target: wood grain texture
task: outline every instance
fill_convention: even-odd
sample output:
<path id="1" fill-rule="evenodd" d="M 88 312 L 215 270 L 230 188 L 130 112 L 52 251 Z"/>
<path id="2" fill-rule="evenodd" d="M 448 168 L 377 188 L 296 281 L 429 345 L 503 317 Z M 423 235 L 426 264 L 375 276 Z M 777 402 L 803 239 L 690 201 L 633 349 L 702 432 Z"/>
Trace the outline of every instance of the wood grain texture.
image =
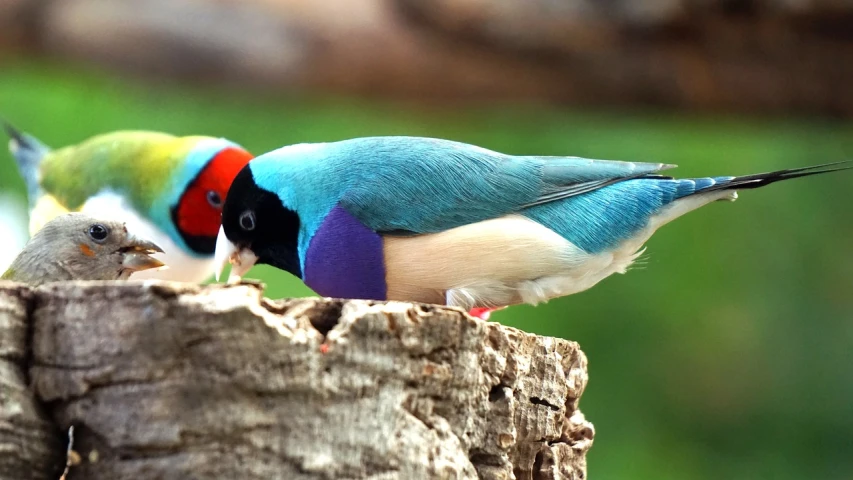
<path id="1" fill-rule="evenodd" d="M 64 461 L 62 453 L 62 433 L 55 427 L 37 401 L 28 386 L 26 367 L 29 357 L 27 343 L 29 336 L 28 313 L 33 301 L 33 293 L 28 288 L 0 281 L 0 480 L 56 479 L 60 475 Z"/>
<path id="2" fill-rule="evenodd" d="M 593 443 L 594 429 L 577 407 L 587 381 L 586 358 L 575 342 L 533 335 L 473 318 L 456 309 L 395 302 L 342 301 L 317 298 L 269 301 L 258 285 L 209 286 L 133 281 L 47 285 L 35 290 L 0 288 L 0 296 L 30 295 L 33 353 L 30 374 L 35 392 L 48 407 L 61 441 L 68 426 L 75 425 L 75 449 L 83 461 L 72 468 L 67 479 L 342 479 L 347 478 L 396 479 L 586 479 L 586 453 Z"/>

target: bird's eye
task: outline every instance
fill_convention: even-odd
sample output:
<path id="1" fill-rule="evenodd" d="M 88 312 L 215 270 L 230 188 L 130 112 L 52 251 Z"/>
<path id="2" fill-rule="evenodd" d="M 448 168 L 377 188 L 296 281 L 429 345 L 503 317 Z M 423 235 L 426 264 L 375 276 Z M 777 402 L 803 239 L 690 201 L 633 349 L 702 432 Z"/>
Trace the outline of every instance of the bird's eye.
<path id="1" fill-rule="evenodd" d="M 100 242 L 106 239 L 110 231 L 104 225 L 98 224 L 94 224 L 89 227 L 88 234 L 94 241 Z"/>
<path id="2" fill-rule="evenodd" d="M 248 231 L 254 230 L 255 226 L 255 216 L 253 212 L 249 210 L 242 212 L 239 218 L 239 222 L 240 226 L 243 230 Z"/>
<path id="3" fill-rule="evenodd" d="M 206 195 L 207 200 L 210 205 L 215 208 L 220 208 L 222 205 L 222 199 L 218 192 L 213 190 L 209 190 Z"/>

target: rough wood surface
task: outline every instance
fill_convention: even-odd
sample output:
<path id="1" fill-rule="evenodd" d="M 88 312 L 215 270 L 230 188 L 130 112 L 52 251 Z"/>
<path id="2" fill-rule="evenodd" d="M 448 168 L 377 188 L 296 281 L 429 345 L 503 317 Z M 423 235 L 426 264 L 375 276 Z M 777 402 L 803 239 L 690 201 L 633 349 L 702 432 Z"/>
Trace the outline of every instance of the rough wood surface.
<path id="1" fill-rule="evenodd" d="M 587 381 L 586 358 L 575 342 L 532 335 L 494 323 L 479 321 L 455 309 L 421 305 L 316 299 L 267 301 L 257 285 L 203 287 L 153 282 L 53 284 L 32 291 L 0 286 L 0 314 L 17 320 L 30 313 L 33 351 L 29 372 L 34 389 L 57 425 L 49 455 L 43 446 L 49 443 L 46 436 L 10 437 L 43 447 L 35 451 L 46 458 L 63 454 L 64 430 L 75 425 L 75 445 L 82 462 L 71 469 L 68 479 L 333 479 L 356 478 L 387 479 L 586 479 L 586 456 L 595 432 L 577 406 Z M 43 422 L 26 426 L 33 431 L 50 431 Z"/>
<path id="2" fill-rule="evenodd" d="M 61 448 L 61 433 L 49 420 L 28 388 L 25 367 L 28 360 L 27 340 L 29 336 L 28 311 L 33 299 L 32 291 L 24 287 L 0 288 L 0 479 L 14 480 L 57 478 L 64 463 Z"/>

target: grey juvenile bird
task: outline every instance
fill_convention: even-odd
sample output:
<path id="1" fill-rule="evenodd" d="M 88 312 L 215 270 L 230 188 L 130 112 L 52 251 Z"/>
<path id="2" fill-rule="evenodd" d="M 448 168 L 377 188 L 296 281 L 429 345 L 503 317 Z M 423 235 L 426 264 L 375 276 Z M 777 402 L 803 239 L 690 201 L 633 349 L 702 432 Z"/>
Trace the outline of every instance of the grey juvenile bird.
<path id="1" fill-rule="evenodd" d="M 163 262 L 149 255 L 164 251 L 154 243 L 136 238 L 129 234 L 123 223 L 96 219 L 82 213 L 70 213 L 54 218 L 33 236 L 0 279 L 10 280 L 37 285 L 46 282 L 72 280 L 126 280 L 135 272 L 164 266 Z"/>

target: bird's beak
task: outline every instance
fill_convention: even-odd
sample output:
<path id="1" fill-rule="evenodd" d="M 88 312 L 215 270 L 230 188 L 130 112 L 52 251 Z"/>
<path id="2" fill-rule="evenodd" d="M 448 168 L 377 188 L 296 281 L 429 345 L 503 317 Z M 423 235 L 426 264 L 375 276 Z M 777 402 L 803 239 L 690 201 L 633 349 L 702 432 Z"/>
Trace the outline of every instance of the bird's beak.
<path id="1" fill-rule="evenodd" d="M 215 249 L 215 275 L 216 281 L 219 281 L 222 271 L 228 261 L 232 264 L 231 272 L 227 283 L 236 283 L 254 266 L 258 259 L 256 255 L 250 250 L 246 248 L 239 248 L 228 239 L 224 232 L 224 228 L 220 227 Z"/>
<path id="2" fill-rule="evenodd" d="M 164 262 L 149 255 L 156 253 L 164 253 L 160 247 L 152 242 L 136 239 L 131 237 L 128 244 L 121 249 L 124 256 L 122 263 L 123 268 L 134 272 L 156 268 L 165 267 Z"/>

